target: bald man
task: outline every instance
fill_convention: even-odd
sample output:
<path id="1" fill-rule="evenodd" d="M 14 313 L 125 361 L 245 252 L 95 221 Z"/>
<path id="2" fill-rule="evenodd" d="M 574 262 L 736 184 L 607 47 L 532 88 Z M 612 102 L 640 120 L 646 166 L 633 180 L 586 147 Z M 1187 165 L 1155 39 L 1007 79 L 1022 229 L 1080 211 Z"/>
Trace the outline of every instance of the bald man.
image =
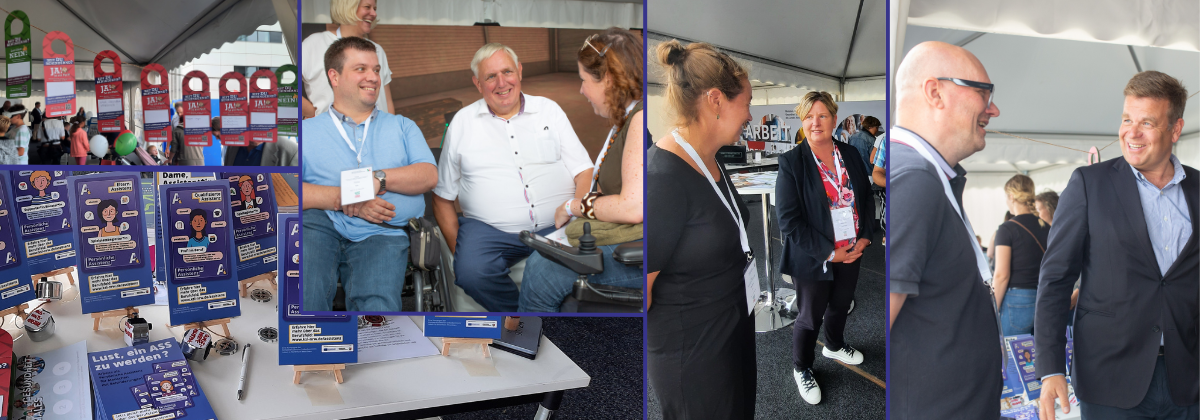
<path id="1" fill-rule="evenodd" d="M 890 212 L 895 222 L 889 226 L 890 335 L 889 402 L 891 419 L 995 419 L 1000 416 L 1003 346 L 992 294 L 986 283 L 992 276 L 972 228 L 961 208 L 966 171 L 958 163 L 985 147 L 985 125 L 1001 112 L 991 101 L 993 86 L 982 64 L 968 50 L 940 42 L 925 42 L 914 47 L 903 60 L 894 79 L 897 87 L 896 125 L 890 130 Z"/>

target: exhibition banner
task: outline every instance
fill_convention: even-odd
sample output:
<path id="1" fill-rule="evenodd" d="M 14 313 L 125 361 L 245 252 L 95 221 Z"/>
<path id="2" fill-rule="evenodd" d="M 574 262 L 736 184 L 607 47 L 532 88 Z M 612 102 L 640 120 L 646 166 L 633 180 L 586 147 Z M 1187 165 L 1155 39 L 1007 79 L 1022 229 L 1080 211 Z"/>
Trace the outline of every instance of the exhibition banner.
<path id="1" fill-rule="evenodd" d="M 167 81 L 167 72 L 161 65 L 153 63 L 144 67 L 141 72 L 140 83 L 143 114 L 143 126 L 145 141 L 150 142 L 171 142 L 171 125 L 169 87 Z M 150 73 L 157 73 L 159 84 L 150 83 Z"/>
<path id="2" fill-rule="evenodd" d="M 6 61 L 6 97 L 12 99 L 26 98 L 31 96 L 32 88 L 32 58 L 30 28 L 30 22 L 26 13 L 20 10 L 14 10 L 8 14 L 5 24 Z M 22 24 L 22 31 L 16 35 L 12 33 L 12 22 L 19 19 Z"/>
<path id="3" fill-rule="evenodd" d="M 148 260 L 150 255 L 143 209 L 140 175 L 136 173 L 106 173 L 69 177 L 72 222 L 76 243 L 80 244 L 80 291 L 83 313 L 99 312 L 154 303 L 153 288 L 153 274 Z"/>
<path id="4" fill-rule="evenodd" d="M 245 146 L 249 144 L 246 132 L 248 126 L 247 80 L 242 74 L 235 72 L 228 72 L 219 80 L 221 129 L 219 138 L 224 146 Z M 237 82 L 237 91 L 231 91 L 228 86 L 230 81 Z"/>
<path id="5" fill-rule="evenodd" d="M 19 241 L 15 233 L 11 201 L 9 191 L 9 173 L 5 171 L 0 171 L 0 217 L 0 272 L 0 310 L 8 309 L 26 302 L 35 298 L 30 271 L 24 263 L 23 252 L 24 244 Z"/>
<path id="6" fill-rule="evenodd" d="M 195 70 L 186 74 L 182 82 L 182 89 L 184 109 L 181 121 L 184 127 L 184 141 L 186 146 L 202 146 L 206 147 L 212 145 L 211 130 L 211 123 L 210 96 L 207 76 L 203 71 Z M 197 90 L 193 89 L 190 82 L 194 79 L 199 80 L 201 87 Z"/>
<path id="7" fill-rule="evenodd" d="M 94 68 L 97 106 L 96 106 L 99 132 L 106 133 L 118 133 L 124 130 L 124 114 L 122 70 L 119 56 L 111 50 L 103 50 L 94 59 Z M 102 63 L 105 59 L 112 60 L 114 70 L 110 73 L 103 70 Z"/>
<path id="8" fill-rule="evenodd" d="M 277 142 L 277 126 L 276 124 L 278 85 L 275 74 L 268 69 L 261 69 L 252 74 L 250 81 L 250 119 L 249 136 L 251 142 Z M 269 83 L 269 87 L 263 88 L 259 86 L 260 77 Z"/>
<path id="9" fill-rule="evenodd" d="M 160 190 L 160 216 L 165 233 L 162 238 L 165 245 L 171 326 L 231 317 L 240 315 L 237 268 L 231 256 L 235 253 L 227 180 L 220 180 L 163 186 Z"/>
<path id="10" fill-rule="evenodd" d="M 272 181 L 269 174 L 257 173 L 222 173 L 221 177 L 229 181 L 230 204 L 233 212 L 232 222 L 237 255 L 237 262 L 239 279 L 246 279 L 271 272 L 276 270 L 278 255 L 277 247 L 276 220 L 277 209 Z"/>
<path id="11" fill-rule="evenodd" d="M 26 263 L 32 274 L 44 273 L 77 265 L 78 261 L 77 252 L 68 205 L 69 201 L 68 171 L 30 170 L 12 171 L 10 177 L 19 235 L 25 246 Z"/>
<path id="12" fill-rule="evenodd" d="M 277 81 L 279 82 L 277 104 L 278 108 L 277 115 L 277 127 L 279 135 L 290 136 L 298 136 L 299 110 L 299 73 L 296 65 L 287 64 L 279 67 L 275 73 Z M 289 83 L 283 83 L 287 74 L 291 74 Z"/>
<path id="13" fill-rule="evenodd" d="M 71 116 L 76 113 L 76 95 L 74 57 L 74 44 L 70 37 L 61 31 L 51 31 L 43 39 L 43 57 L 45 89 L 46 117 L 51 118 Z M 53 51 L 52 45 L 57 39 L 65 44 L 65 54 L 60 54 Z"/>
<path id="14" fill-rule="evenodd" d="M 301 225 L 298 213 L 280 214 L 277 223 L 285 228 L 279 231 L 277 240 L 285 244 L 285 258 L 279 263 L 278 270 L 285 274 L 281 277 L 280 290 L 279 330 L 280 334 L 279 365 L 294 365 L 352 363 L 358 362 L 358 352 L 356 348 L 358 337 L 357 317 L 344 315 L 324 316 L 300 314 L 300 306 L 303 299 L 300 290 L 301 285 L 299 276 Z"/>

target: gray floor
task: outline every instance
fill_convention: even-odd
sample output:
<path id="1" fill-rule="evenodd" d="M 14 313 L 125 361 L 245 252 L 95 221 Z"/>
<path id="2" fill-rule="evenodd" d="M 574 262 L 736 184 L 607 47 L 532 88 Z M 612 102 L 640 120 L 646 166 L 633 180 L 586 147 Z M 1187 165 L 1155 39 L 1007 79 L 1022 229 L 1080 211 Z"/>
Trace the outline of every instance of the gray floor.
<path id="1" fill-rule="evenodd" d="M 823 392 L 823 401 L 817 405 L 809 405 L 801 399 L 792 375 L 791 351 L 792 330 L 790 326 L 772 332 L 756 334 L 758 378 L 755 417 L 763 419 L 848 419 L 885 418 L 885 390 L 861 374 L 818 354 L 813 370 Z M 865 355 L 864 363 L 855 367 L 879 380 L 885 380 L 885 268 L 884 248 L 878 236 L 864 254 L 862 268 L 856 294 L 856 306 L 848 320 L 845 335 L 847 342 Z M 756 255 L 763 255 L 762 211 L 761 202 L 748 202 L 751 218 L 748 228 L 749 240 Z M 774 266 L 778 266 L 781 245 L 772 208 L 773 256 Z M 661 409 L 651 388 L 648 397 L 649 419 L 662 419 Z M 776 270 L 771 270 L 777 286 L 793 287 L 783 282 Z M 768 281 L 764 277 L 761 289 L 768 290 Z M 759 257 L 760 274 L 766 261 Z"/>

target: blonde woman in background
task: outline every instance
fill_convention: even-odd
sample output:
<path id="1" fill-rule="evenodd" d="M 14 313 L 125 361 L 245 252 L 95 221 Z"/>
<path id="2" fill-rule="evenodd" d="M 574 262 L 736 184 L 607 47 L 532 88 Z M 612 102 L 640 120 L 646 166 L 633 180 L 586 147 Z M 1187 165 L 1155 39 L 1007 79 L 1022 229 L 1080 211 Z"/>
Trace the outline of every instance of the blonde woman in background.
<path id="1" fill-rule="evenodd" d="M 993 286 L 997 306 L 1000 312 L 1002 334 L 1006 336 L 1032 334 L 1041 260 L 1045 252 L 1050 225 L 1035 214 L 1035 188 L 1032 179 L 1024 175 L 1015 175 L 1005 185 L 1006 203 L 1009 210 L 1014 216 L 1000 226 L 994 237 L 995 263 Z"/>
<path id="2" fill-rule="evenodd" d="M 336 30 L 320 32 L 309 36 L 302 43 L 303 64 L 302 72 L 305 97 L 303 101 L 304 118 L 311 118 L 326 111 L 333 102 L 333 91 L 327 78 L 324 60 L 326 51 L 333 42 L 344 37 L 367 37 L 377 23 L 376 0 L 330 0 L 331 19 L 339 26 Z M 378 96 L 376 108 L 391 114 L 395 114 L 390 92 L 387 86 L 391 81 L 392 74 L 383 48 L 373 40 L 381 69 L 379 70 L 380 88 L 384 91 Z"/>

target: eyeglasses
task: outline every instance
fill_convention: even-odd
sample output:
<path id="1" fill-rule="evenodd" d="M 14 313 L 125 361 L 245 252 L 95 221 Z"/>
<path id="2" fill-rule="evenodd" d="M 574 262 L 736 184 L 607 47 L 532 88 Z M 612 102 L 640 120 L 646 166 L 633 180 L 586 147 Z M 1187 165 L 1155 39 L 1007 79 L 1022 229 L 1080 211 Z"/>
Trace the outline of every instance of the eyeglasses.
<path id="1" fill-rule="evenodd" d="M 995 90 L 994 89 L 994 84 L 947 77 L 938 77 L 937 80 L 941 80 L 950 81 L 957 85 L 967 87 L 982 89 L 988 91 L 987 102 L 985 109 L 992 107 Z"/>
<path id="2" fill-rule="evenodd" d="M 581 47 L 580 51 L 583 51 L 585 48 L 590 47 L 597 52 L 600 57 L 604 57 L 609 48 L 606 44 L 605 48 L 602 51 L 598 49 L 593 45 L 592 45 L 590 41 L 597 38 L 601 34 L 594 34 L 585 39 L 585 44 Z"/>

